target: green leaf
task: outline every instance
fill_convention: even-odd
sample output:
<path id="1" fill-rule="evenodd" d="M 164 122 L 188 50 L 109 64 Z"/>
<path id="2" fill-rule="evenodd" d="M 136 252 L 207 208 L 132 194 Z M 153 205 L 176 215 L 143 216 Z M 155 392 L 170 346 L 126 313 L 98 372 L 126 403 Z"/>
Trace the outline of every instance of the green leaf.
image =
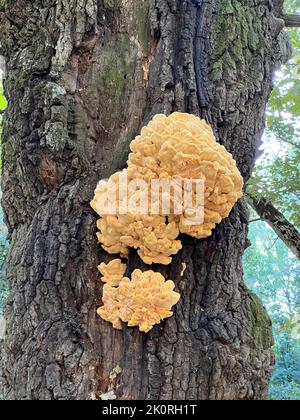
<path id="1" fill-rule="evenodd" d="M 0 111 L 6 110 L 5 109 L 7 105 L 7 102 L 3 94 L 3 88 L 0 80 Z"/>

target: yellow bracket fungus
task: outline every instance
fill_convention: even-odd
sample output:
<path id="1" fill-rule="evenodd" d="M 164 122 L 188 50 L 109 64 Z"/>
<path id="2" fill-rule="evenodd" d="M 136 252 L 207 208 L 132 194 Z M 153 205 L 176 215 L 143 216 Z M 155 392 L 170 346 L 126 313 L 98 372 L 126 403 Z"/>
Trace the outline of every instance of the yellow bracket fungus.
<path id="1" fill-rule="evenodd" d="M 171 317 L 174 313 L 170 310 L 176 305 L 180 298 L 180 294 L 174 292 L 175 284 L 170 280 L 166 281 L 164 277 L 159 273 L 151 271 L 142 272 L 141 270 L 135 270 L 132 275 L 131 279 L 124 277 L 120 282 L 118 287 L 114 288 L 106 284 L 104 287 L 103 300 L 103 306 L 98 309 L 98 314 L 105 320 L 112 323 L 115 329 L 122 329 L 121 321 L 126 322 L 129 327 L 133 327 L 138 326 L 140 331 L 147 333 L 152 330 L 153 326 L 160 323 L 163 319 Z"/>
<path id="2" fill-rule="evenodd" d="M 98 268 L 100 272 L 103 276 L 101 279 L 104 283 L 106 283 L 110 286 L 114 287 L 118 286 L 124 275 L 126 270 L 126 264 L 123 264 L 121 260 L 119 259 L 114 259 L 116 260 L 112 260 L 109 264 L 102 263 Z"/>
<path id="3" fill-rule="evenodd" d="M 108 181 L 101 181 L 98 185 L 91 205 L 101 218 L 97 224 L 99 231 L 98 238 L 104 249 L 111 254 L 119 254 L 123 257 L 128 257 L 129 248 L 135 248 L 143 261 L 147 264 L 159 263 L 166 265 L 170 264 L 173 256 L 183 247 L 178 237 L 181 232 L 197 238 L 204 238 L 210 236 L 215 226 L 228 216 L 234 205 L 242 195 L 243 180 L 231 155 L 217 141 L 210 126 L 204 121 L 193 115 L 176 112 L 167 117 L 159 114 L 146 126 L 131 144 L 131 152 L 128 159 L 128 167 L 123 172 L 114 174 Z M 158 215 L 146 214 L 133 214 L 127 205 L 128 199 L 149 201 L 149 196 L 143 196 L 136 191 L 128 191 L 119 179 L 119 174 L 126 175 L 127 180 L 141 180 L 150 185 L 153 180 L 175 179 L 204 180 L 204 218 L 203 223 L 195 224 L 188 223 L 188 215 L 184 212 L 180 215 L 174 214 L 174 205 L 169 214 L 164 214 L 161 210 Z M 106 214 L 104 206 L 104 195 L 109 204 L 113 204 L 113 194 L 109 194 L 117 186 L 121 192 L 126 190 L 125 199 L 119 197 L 115 214 Z M 172 200 L 170 193 L 166 198 Z"/>
<path id="4" fill-rule="evenodd" d="M 117 254 L 127 259 L 130 247 L 136 249 L 141 259 L 148 265 L 155 263 L 166 265 L 171 263 L 173 256 L 183 247 L 178 237 L 181 232 L 197 238 L 205 238 L 211 235 L 214 228 L 229 214 L 237 200 L 242 197 L 243 181 L 232 155 L 217 142 L 211 127 L 204 121 L 193 115 L 181 113 L 174 113 L 169 116 L 157 115 L 150 122 L 132 142 L 126 170 L 114 174 L 107 180 L 99 181 L 91 205 L 101 218 L 97 223 L 98 231 L 97 236 L 103 248 L 110 254 Z M 98 267 L 104 283 L 103 296 L 103 306 L 98 309 L 98 314 L 117 329 L 122 329 L 122 321 L 127 323 L 130 327 L 138 326 L 141 332 L 148 332 L 164 319 L 173 315 L 171 308 L 178 302 L 180 295 L 174 291 L 175 285 L 171 280 L 166 281 L 161 274 L 149 271 L 134 270 L 131 279 L 124 277 L 126 266 L 119 258 L 107 264 L 103 263 Z M 185 207 L 183 198 L 186 191 L 183 185 L 185 180 L 202 182 L 202 199 L 199 205 L 203 214 L 203 220 L 196 223 L 189 223 L 195 212 L 192 206 Z M 152 189 L 154 180 L 165 181 L 172 181 L 172 188 L 157 195 L 153 202 Z M 140 205 L 146 204 L 146 211 L 133 212 L 132 203 Z M 189 191 L 193 201 L 199 192 L 192 186 Z M 181 276 L 183 276 L 187 266 L 183 262 Z M 164 206 L 167 201 L 170 205 L 167 212 Z M 136 188 L 129 187 L 128 183 L 133 182 Z M 142 185 L 148 187 L 143 190 Z"/>
<path id="5" fill-rule="evenodd" d="M 120 309 L 118 298 L 119 288 L 112 287 L 106 284 L 103 289 L 103 296 L 102 298 L 104 306 L 98 309 L 97 314 L 103 319 L 108 322 L 112 323 L 114 328 L 120 330 L 122 329 L 122 326 L 119 313 Z"/>

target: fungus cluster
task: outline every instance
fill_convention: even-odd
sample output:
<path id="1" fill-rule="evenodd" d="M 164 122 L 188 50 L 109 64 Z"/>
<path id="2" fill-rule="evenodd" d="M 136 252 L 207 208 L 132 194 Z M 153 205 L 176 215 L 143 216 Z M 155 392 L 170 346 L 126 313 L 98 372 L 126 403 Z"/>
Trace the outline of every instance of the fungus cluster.
<path id="1" fill-rule="evenodd" d="M 91 205 L 101 218 L 97 223 L 98 231 L 97 236 L 103 248 L 110 254 L 117 254 L 127 259 L 130 247 L 136 249 L 141 259 L 148 265 L 156 263 L 166 265 L 171 263 L 173 255 L 177 254 L 183 246 L 178 238 L 181 232 L 196 238 L 204 238 L 210 236 L 215 226 L 228 216 L 234 205 L 242 195 L 243 181 L 232 155 L 217 142 L 211 127 L 197 117 L 189 114 L 174 113 L 169 116 L 157 115 L 152 120 L 131 143 L 131 151 L 127 163 L 127 168 L 114 174 L 107 180 L 100 181 L 96 189 Z M 113 324 L 114 329 L 122 329 L 122 321 L 132 327 L 137 325 L 142 332 L 149 332 L 154 325 L 173 315 L 171 308 L 178 302 L 180 295 L 174 291 L 175 285 L 171 280 L 166 281 L 162 275 L 153 271 L 134 270 L 131 279 L 125 277 L 126 267 L 119 258 L 107 264 L 101 264 L 98 268 L 103 276 L 101 280 L 105 283 L 103 293 L 103 306 L 98 309 L 98 314 L 105 320 Z M 191 223 L 195 215 L 195 208 L 185 203 L 184 179 L 202 183 L 202 200 L 197 204 L 202 211 L 202 219 L 197 222 Z M 172 188 L 157 195 L 154 201 L 151 191 L 154 180 L 165 181 L 172 181 Z M 193 184 L 190 191 L 194 203 L 197 193 L 196 188 Z M 133 211 L 133 203 L 143 210 L 139 212 Z M 183 264 L 181 276 L 183 276 L 187 266 Z M 167 212 L 164 203 L 170 203 Z M 142 189 L 141 184 L 150 188 Z"/>
<path id="2" fill-rule="evenodd" d="M 234 205 L 242 195 L 243 181 L 232 155 L 222 146 L 217 142 L 210 126 L 204 121 L 193 115 L 181 113 L 174 113 L 169 116 L 157 114 L 150 123 L 142 129 L 141 134 L 130 144 L 131 152 L 128 159 L 127 168 L 123 172 L 114 174 L 108 181 L 100 181 L 96 189 L 94 198 L 90 205 L 102 217 L 97 224 L 99 230 L 98 238 L 104 249 L 111 254 L 119 254 L 126 259 L 130 248 L 135 248 L 143 261 L 147 264 L 157 263 L 167 265 L 171 263 L 172 257 L 183 247 L 178 237 L 181 232 L 197 238 L 204 238 L 210 236 L 215 226 L 228 216 Z M 204 184 L 204 200 L 203 204 L 204 220 L 198 224 L 190 224 L 188 209 L 183 208 L 181 215 L 175 212 L 175 206 L 180 207 L 182 203 L 174 203 L 174 191 L 167 195 L 159 197 L 158 206 L 161 210 L 163 199 L 172 202 L 169 215 L 161 211 L 154 215 L 149 212 L 150 204 L 146 214 L 136 214 L 131 212 L 127 201 L 143 201 L 149 204 L 150 195 L 142 196 L 139 190 L 126 190 L 126 194 L 119 195 L 115 213 L 107 215 L 103 204 L 110 200 L 110 192 L 116 188 L 120 191 L 124 191 L 127 187 L 121 180 L 141 180 L 149 184 L 155 179 L 164 180 L 181 180 L 185 179 L 196 180 L 202 180 Z M 112 203 L 114 198 L 112 194 Z"/>
<path id="3" fill-rule="evenodd" d="M 113 324 L 113 328 L 122 329 L 122 321 L 127 323 L 129 327 L 133 327 L 138 326 L 141 332 L 148 332 L 152 329 L 154 325 L 158 324 L 164 319 L 173 316 L 171 309 L 180 299 L 180 295 L 174 291 L 175 285 L 171 280 L 167 281 L 161 274 L 150 271 L 143 272 L 140 270 L 135 270 L 132 275 L 131 279 L 123 277 L 117 281 L 116 280 L 123 270 L 120 264 L 120 260 L 114 260 L 109 265 L 101 264 L 101 271 L 104 276 L 102 279 L 105 283 L 103 293 L 103 306 L 98 309 L 98 314 L 105 320 Z M 113 283 L 118 287 L 112 287 Z"/>

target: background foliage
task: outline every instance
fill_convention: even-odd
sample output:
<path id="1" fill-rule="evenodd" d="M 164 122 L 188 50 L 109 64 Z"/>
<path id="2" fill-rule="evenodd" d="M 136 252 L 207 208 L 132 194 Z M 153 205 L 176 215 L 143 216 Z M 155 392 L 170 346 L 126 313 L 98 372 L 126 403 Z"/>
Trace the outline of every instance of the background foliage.
<path id="1" fill-rule="evenodd" d="M 275 370 L 270 388 L 270 400 L 300 400 L 300 334 L 297 339 L 296 329 L 293 321 L 300 305 L 300 291 L 299 262 L 272 230 L 265 222 L 260 221 L 250 224 L 250 239 L 252 246 L 245 252 L 244 262 L 245 277 L 248 285 L 262 300 L 272 320 L 275 338 L 275 350 L 277 361 Z"/>

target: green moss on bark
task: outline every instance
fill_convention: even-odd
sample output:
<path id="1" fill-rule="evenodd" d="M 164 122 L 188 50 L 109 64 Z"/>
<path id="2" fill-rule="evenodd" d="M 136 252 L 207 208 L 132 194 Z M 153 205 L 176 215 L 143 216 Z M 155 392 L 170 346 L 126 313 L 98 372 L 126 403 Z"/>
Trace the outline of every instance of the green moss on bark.
<path id="1" fill-rule="evenodd" d="M 109 9 L 113 9 L 115 5 L 115 0 L 103 0 L 103 4 L 104 8 Z"/>
<path id="2" fill-rule="evenodd" d="M 259 38 L 257 34 L 260 33 L 261 22 L 254 19 L 255 11 L 251 7 L 242 5 L 239 1 L 232 2 L 231 0 L 227 0 L 220 5 L 221 9 L 216 19 L 214 33 L 215 31 L 216 60 L 212 70 L 212 74 L 213 80 L 221 80 L 227 67 L 230 69 L 233 62 L 239 63 L 242 73 L 250 63 L 246 62 L 253 56 L 248 52 L 258 50 L 264 40 Z M 253 25 L 257 27 L 258 31 L 253 31 Z"/>
<path id="3" fill-rule="evenodd" d="M 7 143 L 2 144 L 3 152 L 3 158 L 4 162 L 10 165 L 14 164 L 15 160 L 15 153 L 13 148 L 10 142 L 5 142 Z"/>
<path id="4" fill-rule="evenodd" d="M 137 32 L 139 42 L 141 45 L 144 53 L 146 53 L 149 48 L 149 47 L 151 36 L 149 21 L 149 4 L 148 0 L 145 0 L 141 2 L 136 2 L 136 9 L 135 16 Z"/>
<path id="5" fill-rule="evenodd" d="M 270 349 L 274 344 L 274 340 L 272 330 L 272 325 L 267 313 L 265 309 L 259 299 L 254 295 L 252 295 L 249 307 L 249 318 L 251 325 L 251 333 L 259 348 L 266 350 Z"/>
<path id="6" fill-rule="evenodd" d="M 89 90 L 89 96 L 93 101 L 94 92 L 100 92 L 103 102 L 102 106 L 105 106 L 106 110 L 105 115 L 110 118 L 107 122 L 107 126 L 111 129 L 115 128 L 120 122 L 120 114 L 125 111 L 127 102 L 132 90 L 133 83 L 134 83 L 136 60 L 136 53 L 135 46 L 133 45 L 128 37 L 124 37 L 120 40 L 117 40 L 106 53 L 106 57 L 103 57 L 103 69 L 98 73 Z"/>

